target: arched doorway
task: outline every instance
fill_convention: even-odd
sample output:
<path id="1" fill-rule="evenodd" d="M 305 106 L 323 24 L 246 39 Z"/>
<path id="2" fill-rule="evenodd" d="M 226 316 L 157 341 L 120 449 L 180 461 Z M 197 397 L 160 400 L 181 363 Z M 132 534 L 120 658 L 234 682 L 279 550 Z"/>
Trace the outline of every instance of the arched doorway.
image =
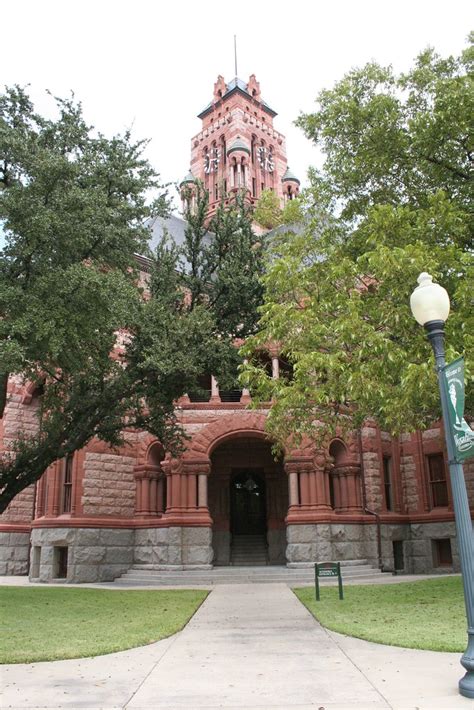
<path id="1" fill-rule="evenodd" d="M 209 508 L 213 523 L 214 565 L 286 564 L 286 533 L 285 520 L 288 510 L 288 481 L 281 459 L 275 460 L 271 450 L 271 443 L 263 437 L 247 435 L 230 437 L 219 444 L 211 454 L 211 473 L 209 477 Z"/>

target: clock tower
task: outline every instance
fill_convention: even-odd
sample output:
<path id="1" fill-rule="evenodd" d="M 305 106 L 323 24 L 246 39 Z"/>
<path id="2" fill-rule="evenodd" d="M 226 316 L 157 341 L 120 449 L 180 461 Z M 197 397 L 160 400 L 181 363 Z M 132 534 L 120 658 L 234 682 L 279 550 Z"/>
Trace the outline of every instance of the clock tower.
<path id="1" fill-rule="evenodd" d="M 201 131 L 191 139 L 191 163 L 189 172 L 180 185 L 182 189 L 191 185 L 197 178 L 209 192 L 209 216 L 213 214 L 220 200 L 231 200 L 236 191 L 243 191 L 250 203 L 256 203 L 264 190 L 271 190 L 276 193 L 282 203 L 297 196 L 300 182 L 288 169 L 284 136 L 273 128 L 273 119 L 277 114 L 263 99 L 255 75 L 251 75 L 247 83 L 236 77 L 226 85 L 223 76 L 217 76 L 212 100 L 198 115 L 202 122 Z"/>

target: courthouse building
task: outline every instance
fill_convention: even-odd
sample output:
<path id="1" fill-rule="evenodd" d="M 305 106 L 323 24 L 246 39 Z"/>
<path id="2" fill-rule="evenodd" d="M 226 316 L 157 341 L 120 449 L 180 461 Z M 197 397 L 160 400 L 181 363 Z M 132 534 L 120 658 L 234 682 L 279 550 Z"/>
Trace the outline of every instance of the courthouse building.
<path id="1" fill-rule="evenodd" d="M 269 406 L 248 410 L 251 395 L 247 390 L 222 392 L 211 372 L 202 384 L 208 396 L 188 394 L 177 403 L 177 415 L 189 436 L 182 456 L 172 459 L 157 440 L 147 432 L 126 432 L 126 445 L 115 451 L 94 439 L 85 448 L 51 466 L 37 483 L 19 494 L 0 518 L 0 574 L 27 574 L 43 581 L 64 578 L 71 582 L 111 581 L 134 567 L 155 570 L 209 568 L 214 565 L 269 565 L 308 566 L 319 560 L 366 560 L 375 567 L 414 573 L 457 570 L 459 566 L 447 460 L 441 423 L 426 431 L 391 438 L 371 420 L 347 439 L 335 438 L 323 449 L 317 449 L 308 441 L 298 449 L 287 448 L 276 461 L 264 428 Z M 256 202 L 264 189 L 272 189 L 283 202 L 297 196 L 300 183 L 288 167 L 284 136 L 274 128 L 275 111 L 264 101 L 254 74 L 247 83 L 237 78 L 228 83 L 218 76 L 211 101 L 199 115 L 203 125 L 191 142 L 190 170 L 181 186 L 191 186 L 199 178 L 209 191 L 211 215 L 221 199 L 231 199 L 232 191 L 245 190 L 249 201 Z M 0 426 L 0 452 L 9 451 L 17 431 L 35 431 L 40 392 L 15 377 L 9 381 L 8 400 Z M 185 224 L 178 216 L 151 222 L 151 241 L 156 242 L 165 228 L 179 244 L 183 240 Z M 464 465 L 470 501 L 474 505 L 474 463 Z M 275 379 L 282 365 L 277 349 L 266 353 Z M 138 260 L 146 273 L 146 258 Z"/>

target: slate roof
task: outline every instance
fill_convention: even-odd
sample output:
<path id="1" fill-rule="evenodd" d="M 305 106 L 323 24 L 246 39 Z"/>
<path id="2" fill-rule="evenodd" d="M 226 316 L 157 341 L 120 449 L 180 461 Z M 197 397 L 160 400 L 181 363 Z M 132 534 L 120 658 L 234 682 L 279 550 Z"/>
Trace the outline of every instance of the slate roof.
<path id="1" fill-rule="evenodd" d="M 240 79 L 240 78 L 237 77 L 233 79 L 227 84 L 227 93 L 236 88 L 238 88 L 247 93 L 247 83 Z"/>
<path id="2" fill-rule="evenodd" d="M 244 141 L 239 137 L 237 137 L 237 138 L 227 150 L 227 155 L 234 151 L 238 151 L 239 150 L 244 151 L 250 154 L 250 149 Z"/>
<path id="3" fill-rule="evenodd" d="M 176 246 L 180 247 L 184 245 L 185 241 L 185 232 L 187 225 L 187 221 L 176 215 L 171 215 L 168 217 L 156 217 L 150 220 L 148 224 L 150 231 L 150 235 L 149 246 L 152 252 L 154 252 L 158 244 L 166 232 L 168 239 L 172 241 Z M 212 238 L 212 233 L 208 232 L 204 239 L 209 243 Z M 139 261 L 145 265 L 147 261 L 146 257 L 138 256 Z M 184 266 L 189 266 L 189 262 L 185 262 Z"/>
<path id="4" fill-rule="evenodd" d="M 190 169 L 187 174 L 180 183 L 180 187 L 181 186 L 185 184 L 194 183 L 196 182 L 196 180 L 191 171 Z"/>
<path id="5" fill-rule="evenodd" d="M 246 95 L 251 99 L 253 98 L 247 89 L 247 83 L 239 78 L 237 76 L 227 84 L 227 89 L 222 98 L 223 99 L 233 92 L 238 91 Z M 259 102 L 263 109 L 273 117 L 278 114 L 261 98 Z M 213 108 L 213 103 L 212 101 L 198 114 L 198 118 L 202 118 Z"/>
<path id="6" fill-rule="evenodd" d="M 296 182 L 300 185 L 300 181 L 288 167 L 285 173 L 282 178 L 282 182 L 288 181 L 292 181 Z"/>
<path id="7" fill-rule="evenodd" d="M 168 217 L 156 217 L 151 220 L 148 225 L 151 231 L 151 235 L 149 245 L 151 250 L 154 252 L 158 244 L 166 232 L 168 233 L 170 239 L 178 246 L 182 246 L 185 241 L 185 231 L 187 224 L 185 220 L 175 215 L 171 215 Z"/>

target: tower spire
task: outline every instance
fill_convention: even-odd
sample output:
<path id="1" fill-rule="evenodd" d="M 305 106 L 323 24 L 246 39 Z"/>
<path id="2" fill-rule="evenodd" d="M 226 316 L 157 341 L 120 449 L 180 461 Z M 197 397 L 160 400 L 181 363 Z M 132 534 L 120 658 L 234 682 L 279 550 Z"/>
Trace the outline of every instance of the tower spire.
<path id="1" fill-rule="evenodd" d="M 239 77 L 238 76 L 237 67 L 237 48 L 236 35 L 234 35 L 234 51 L 235 69 L 235 78 Z"/>

